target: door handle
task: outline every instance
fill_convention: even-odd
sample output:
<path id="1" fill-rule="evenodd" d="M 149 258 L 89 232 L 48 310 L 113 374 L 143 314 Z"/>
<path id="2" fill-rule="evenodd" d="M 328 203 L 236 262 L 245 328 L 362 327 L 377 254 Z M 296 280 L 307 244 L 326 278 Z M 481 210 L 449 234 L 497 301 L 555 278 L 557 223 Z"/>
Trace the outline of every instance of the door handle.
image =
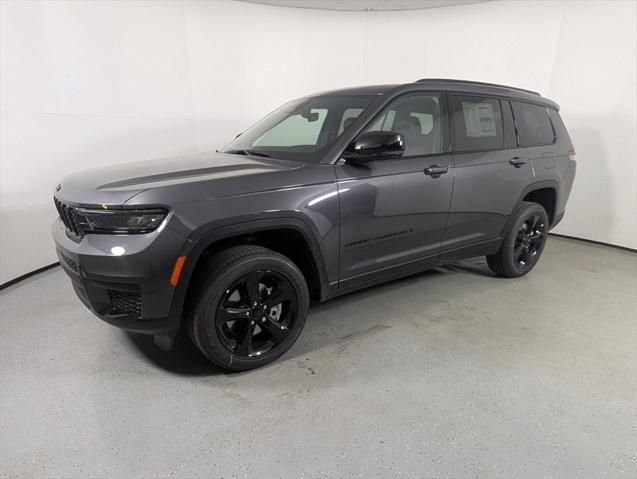
<path id="1" fill-rule="evenodd" d="M 527 159 L 525 158 L 519 157 L 518 156 L 511 158 L 509 161 L 510 164 L 517 168 L 519 168 L 523 165 L 527 163 Z"/>
<path id="2" fill-rule="evenodd" d="M 441 176 L 442 174 L 446 174 L 448 172 L 449 168 L 448 166 L 436 165 L 432 165 L 424 169 L 424 173 L 429 176 L 433 178 L 437 178 Z"/>

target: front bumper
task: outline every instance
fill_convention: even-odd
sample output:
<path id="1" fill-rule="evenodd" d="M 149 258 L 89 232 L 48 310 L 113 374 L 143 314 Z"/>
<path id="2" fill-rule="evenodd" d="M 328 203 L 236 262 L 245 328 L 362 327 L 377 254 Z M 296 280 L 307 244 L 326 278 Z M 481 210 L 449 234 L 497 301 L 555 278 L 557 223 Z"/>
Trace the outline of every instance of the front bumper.
<path id="1" fill-rule="evenodd" d="M 52 231 L 60 264 L 72 281 L 74 289 L 79 299 L 97 316 L 108 323 L 129 331 L 158 335 L 174 333 L 179 329 L 180 317 L 171 313 L 175 288 L 170 283 L 170 277 L 176 260 L 186 243 L 186 239 L 168 227 L 161 227 L 156 231 L 148 234 L 118 235 L 88 234 L 78 243 L 67 236 L 64 224 L 59 218 L 53 224 Z"/>

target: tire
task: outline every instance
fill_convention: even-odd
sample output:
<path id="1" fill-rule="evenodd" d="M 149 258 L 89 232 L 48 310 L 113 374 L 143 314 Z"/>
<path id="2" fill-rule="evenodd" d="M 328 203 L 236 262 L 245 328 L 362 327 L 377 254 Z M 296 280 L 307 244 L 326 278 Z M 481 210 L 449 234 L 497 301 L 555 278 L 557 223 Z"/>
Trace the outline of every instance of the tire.
<path id="1" fill-rule="evenodd" d="M 545 246 L 548 232 L 549 223 L 548 216 L 544 208 L 540 204 L 529 202 L 521 202 L 512 215 L 512 220 L 506 232 L 499 250 L 495 254 L 486 256 L 488 267 L 499 276 L 508 277 L 520 277 L 532 270 L 539 260 Z"/>
<path id="2" fill-rule="evenodd" d="M 289 258 L 263 247 L 246 245 L 231 247 L 216 254 L 208 259 L 197 269 L 186 309 L 186 320 L 190 336 L 194 343 L 211 362 L 226 371 L 245 371 L 269 364 L 286 352 L 298 338 L 304 326 L 309 305 L 309 291 L 303 274 Z"/>

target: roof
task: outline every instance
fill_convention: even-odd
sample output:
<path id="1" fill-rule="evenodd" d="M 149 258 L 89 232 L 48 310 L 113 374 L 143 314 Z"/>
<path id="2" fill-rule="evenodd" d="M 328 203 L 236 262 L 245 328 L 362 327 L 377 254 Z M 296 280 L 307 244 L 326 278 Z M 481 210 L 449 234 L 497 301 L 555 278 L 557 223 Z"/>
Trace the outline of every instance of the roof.
<path id="1" fill-rule="evenodd" d="M 310 95 L 310 97 L 319 96 L 335 96 L 358 95 L 382 95 L 402 85 L 399 84 L 387 84 L 385 85 L 371 85 L 330 90 Z"/>
<path id="2" fill-rule="evenodd" d="M 443 83 L 462 84 L 474 86 L 486 86 L 493 87 L 502 88 L 510 90 L 518 90 L 524 92 L 529 93 L 540 96 L 538 92 L 517 87 L 506 86 L 504 85 L 484 82 L 467 80 L 455 79 L 430 79 L 420 79 L 415 82 L 418 83 Z"/>
<path id="3" fill-rule="evenodd" d="M 389 93 L 401 93 L 409 91 L 436 90 L 442 90 L 466 93 L 474 93 L 482 95 L 495 95 L 524 100 L 531 102 L 544 104 L 553 108 L 559 109 L 558 105 L 551 100 L 541 96 L 538 92 L 521 88 L 496 84 L 460 79 L 421 79 L 412 83 L 402 84 L 391 84 L 364 86 L 333 90 L 310 95 L 310 97 L 323 96 L 366 95 L 383 95 Z"/>

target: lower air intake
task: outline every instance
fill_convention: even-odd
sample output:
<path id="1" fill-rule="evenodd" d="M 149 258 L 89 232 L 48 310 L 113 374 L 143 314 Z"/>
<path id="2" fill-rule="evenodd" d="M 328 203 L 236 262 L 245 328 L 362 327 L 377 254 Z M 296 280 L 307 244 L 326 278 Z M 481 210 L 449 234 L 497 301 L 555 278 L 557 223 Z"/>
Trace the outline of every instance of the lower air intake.
<path id="1" fill-rule="evenodd" d="M 141 296 L 140 292 L 134 292 L 108 289 L 108 293 L 110 304 L 110 314 L 119 314 L 141 318 L 142 311 Z"/>

